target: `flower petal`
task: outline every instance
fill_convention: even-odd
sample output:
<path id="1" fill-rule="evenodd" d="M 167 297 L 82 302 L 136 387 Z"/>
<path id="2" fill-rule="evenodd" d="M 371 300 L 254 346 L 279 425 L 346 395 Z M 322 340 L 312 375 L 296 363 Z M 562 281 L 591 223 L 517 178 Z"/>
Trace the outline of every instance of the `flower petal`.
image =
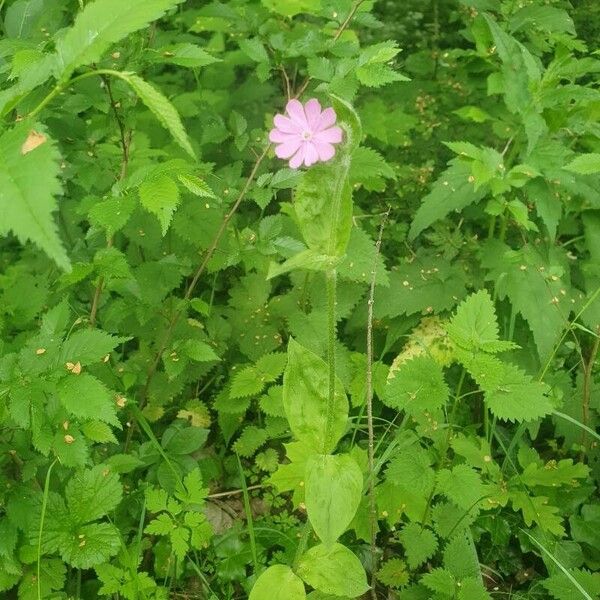
<path id="1" fill-rule="evenodd" d="M 303 106 L 299 101 L 295 99 L 291 99 L 286 106 L 286 111 L 290 117 L 292 121 L 298 125 L 303 129 L 308 128 L 308 124 L 306 118 Z"/>
<path id="2" fill-rule="evenodd" d="M 304 110 L 309 127 L 312 131 L 316 131 L 320 121 L 321 117 L 321 106 L 318 100 L 312 97 L 305 105 Z"/>
<path id="3" fill-rule="evenodd" d="M 302 144 L 300 140 L 294 139 L 284 143 L 280 144 L 275 147 L 275 152 L 276 156 L 282 159 L 288 159 L 298 151 Z"/>
<path id="4" fill-rule="evenodd" d="M 333 108 L 327 107 L 321 114 L 319 123 L 317 127 L 317 131 L 322 131 L 333 125 L 336 122 L 337 116 Z"/>
<path id="5" fill-rule="evenodd" d="M 306 166 L 310 166 L 315 163 L 319 161 L 319 156 L 316 148 L 314 142 L 306 142 L 304 146 L 304 150 L 305 154 L 304 162 Z"/>
<path id="6" fill-rule="evenodd" d="M 335 154 L 335 150 L 334 146 L 329 143 L 314 140 L 313 144 L 318 154 L 320 160 L 324 162 L 330 160 Z"/>
<path id="7" fill-rule="evenodd" d="M 294 155 L 289 162 L 290 168 L 295 169 L 299 168 L 302 163 L 304 159 L 304 146 L 300 145 L 299 149 Z"/>
<path id="8" fill-rule="evenodd" d="M 274 118 L 274 124 L 276 128 L 285 133 L 301 133 L 303 129 L 301 126 L 285 116 L 280 114 L 276 114 Z"/>
<path id="9" fill-rule="evenodd" d="M 297 133 L 290 133 L 284 132 L 278 129 L 272 129 L 269 134 L 269 141 L 276 143 L 281 143 L 290 142 L 294 140 L 302 141 L 301 135 Z"/>
<path id="10" fill-rule="evenodd" d="M 325 142 L 334 144 L 336 143 L 340 143 L 342 139 L 342 129 L 336 126 L 317 132 L 313 137 L 314 140 L 320 142 Z"/>

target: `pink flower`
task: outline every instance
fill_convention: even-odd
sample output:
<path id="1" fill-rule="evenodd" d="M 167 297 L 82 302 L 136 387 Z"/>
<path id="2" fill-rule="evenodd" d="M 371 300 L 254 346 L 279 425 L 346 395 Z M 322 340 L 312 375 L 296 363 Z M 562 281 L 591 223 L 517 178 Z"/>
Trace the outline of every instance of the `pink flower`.
<path id="1" fill-rule="evenodd" d="M 342 131 L 340 127 L 334 125 L 337 117 L 335 111 L 330 107 L 322 110 L 319 100 L 312 98 L 304 106 L 296 99 L 290 100 L 286 106 L 287 117 L 281 114 L 274 115 L 274 128 L 270 131 L 269 139 L 276 144 L 275 153 L 280 159 L 289 159 L 289 165 L 292 169 L 296 169 L 304 163 L 307 167 L 319 161 L 328 161 L 334 156 L 335 152 L 334 144 L 340 143 L 342 139 Z"/>

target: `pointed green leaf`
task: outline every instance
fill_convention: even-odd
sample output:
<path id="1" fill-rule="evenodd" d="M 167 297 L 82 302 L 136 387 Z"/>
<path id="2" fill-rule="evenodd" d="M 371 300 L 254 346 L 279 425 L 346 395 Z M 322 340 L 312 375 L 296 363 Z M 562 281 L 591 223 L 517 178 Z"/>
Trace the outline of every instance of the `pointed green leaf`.
<path id="1" fill-rule="evenodd" d="M 348 402 L 342 383 L 336 378 L 334 405 L 328 411 L 328 384 L 329 376 L 327 363 L 291 338 L 288 347 L 288 361 L 283 380 L 283 401 L 286 414 L 291 430 L 299 440 L 323 452 L 332 452 L 346 429 L 348 414 Z"/>
<path id="2" fill-rule="evenodd" d="M 13 231 L 21 242 L 32 241 L 65 270 L 70 270 L 69 260 L 57 232 L 57 227 L 52 214 L 57 208 L 56 197 L 62 191 L 59 179 L 59 154 L 52 140 L 43 133 L 30 128 L 23 123 L 7 131 L 0 136 L 0 235 Z"/>
<path id="3" fill-rule="evenodd" d="M 362 497 L 363 481 L 361 469 L 354 459 L 349 454 L 333 455 L 320 455 L 313 456 L 308 462 L 306 468 L 305 495 L 305 501 L 308 517 L 316 533 L 324 544 L 331 545 L 342 535 L 354 517 Z"/>
<path id="4" fill-rule="evenodd" d="M 297 571 L 299 576 L 308 584 L 317 590 L 324 593 L 352 598 L 359 596 L 369 589 L 365 571 L 359 559 L 347 548 L 340 544 L 336 543 L 331 546 L 319 545 L 308 550 L 301 558 Z"/>
<path id="5" fill-rule="evenodd" d="M 303 600 L 306 596 L 304 585 L 299 577 L 297 577 L 289 567 L 285 565 L 273 565 L 261 574 L 256 581 L 249 596 L 249 600 L 271 600 L 275 592 L 279 600 Z"/>
<path id="6" fill-rule="evenodd" d="M 72 27 L 57 41 L 56 51 L 61 79 L 67 80 L 74 70 L 81 66 L 97 62 L 108 49 L 115 43 L 160 17 L 168 10 L 176 6 L 184 0 L 126 0 L 96 0 L 87 4 L 83 10 L 78 14 Z"/>

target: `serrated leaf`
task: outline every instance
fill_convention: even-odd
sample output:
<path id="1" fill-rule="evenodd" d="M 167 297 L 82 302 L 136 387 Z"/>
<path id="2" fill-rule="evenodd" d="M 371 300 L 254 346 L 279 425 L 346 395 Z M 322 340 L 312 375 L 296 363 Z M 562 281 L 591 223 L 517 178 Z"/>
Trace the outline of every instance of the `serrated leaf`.
<path id="1" fill-rule="evenodd" d="M 432 460 L 428 452 L 419 446 L 413 445 L 401 451 L 398 455 L 393 457 L 389 463 L 386 470 L 386 479 L 394 485 L 405 487 L 425 496 L 431 492 L 435 481 L 435 473 L 431 467 Z"/>
<path id="2" fill-rule="evenodd" d="M 268 437 L 266 430 L 252 425 L 245 427 L 242 433 L 233 446 L 233 450 L 242 457 L 248 458 L 254 455 L 257 450 L 267 441 Z"/>
<path id="3" fill-rule="evenodd" d="M 60 170 L 59 163 L 59 154 L 52 140 L 46 136 L 45 141 L 32 150 L 23 154 L 23 146 L 32 130 L 23 124 L 6 131 L 0 136 L 0 235 L 12 231 L 21 242 L 32 241 L 61 267 L 66 270 L 70 270 L 70 263 L 57 231 L 57 227 L 52 214 L 57 208 L 56 197 L 61 191 L 61 185 L 58 178 Z"/>
<path id="4" fill-rule="evenodd" d="M 437 538 L 433 532 L 429 529 L 420 524 L 412 522 L 406 525 L 398 535 L 405 549 L 408 564 L 412 569 L 416 569 L 427 560 L 433 556 L 437 549 Z"/>
<path id="5" fill-rule="evenodd" d="M 496 417 L 510 421 L 531 421 L 542 417 L 550 413 L 553 409 L 552 403 L 548 397 L 549 388 L 546 384 L 534 380 L 523 371 L 514 365 L 502 361 L 493 356 L 480 354 L 472 355 L 458 351 L 457 356 L 484 392 L 486 404 Z"/>
<path id="6" fill-rule="evenodd" d="M 102 201 L 96 202 L 87 213 L 91 223 L 105 229 L 108 238 L 112 237 L 115 233 L 124 227 L 133 213 L 137 203 L 133 195 L 125 195 L 123 196 L 110 198 Z"/>
<path id="7" fill-rule="evenodd" d="M 439 594 L 445 598 L 453 598 L 455 591 L 456 581 L 450 572 L 441 568 L 437 568 L 426 574 L 421 579 L 422 584 L 430 590 Z"/>
<path id="8" fill-rule="evenodd" d="M 178 180 L 183 184 L 185 188 L 193 194 L 199 197 L 217 199 L 217 197 L 205 181 L 198 177 L 188 174 L 178 174 Z"/>
<path id="9" fill-rule="evenodd" d="M 121 541 L 118 530 L 114 525 L 107 523 L 91 523 L 77 528 L 69 536 L 65 535 L 60 546 L 60 553 L 63 560 L 75 568 L 88 569 L 102 563 L 106 562 L 110 557 L 115 555 L 121 547 Z"/>
<path id="10" fill-rule="evenodd" d="M 184 342 L 183 346 L 183 350 L 186 355 L 193 360 L 199 362 L 205 362 L 220 361 L 219 357 L 211 346 L 205 342 L 195 339 L 189 339 Z"/>
<path id="11" fill-rule="evenodd" d="M 166 235 L 174 213 L 178 206 L 180 201 L 179 190 L 174 181 L 168 175 L 159 175 L 141 183 L 139 190 L 140 201 L 143 207 L 157 217 L 161 225 L 162 236 Z"/>
<path id="12" fill-rule="evenodd" d="M 453 576 L 460 580 L 471 577 L 480 577 L 480 567 L 475 548 L 470 537 L 471 533 L 466 530 L 457 534 L 445 545 L 443 560 L 444 568 L 448 570 Z"/>
<path id="13" fill-rule="evenodd" d="M 127 341 L 130 338 L 114 336 L 98 329 L 81 329 L 71 334 L 63 343 L 60 351 L 59 364 L 70 362 L 74 363 L 78 362 L 83 366 L 99 362 L 119 345 Z"/>
<path id="14" fill-rule="evenodd" d="M 567 170 L 580 174 L 591 174 L 600 172 L 600 153 L 589 153 L 578 156 L 563 168 Z"/>
<path id="15" fill-rule="evenodd" d="M 426 411 L 433 411 L 442 407 L 448 399 L 449 389 L 444 379 L 443 372 L 439 364 L 431 356 L 424 355 L 413 358 L 402 363 L 390 374 L 382 401 L 387 405 L 398 410 L 404 410 L 410 415 L 417 416 Z"/>
<path id="16" fill-rule="evenodd" d="M 67 80 L 73 71 L 83 65 L 87 65 L 98 61 L 111 45 L 159 18 L 168 10 L 178 5 L 183 0 L 129 0 L 125 2 L 118 0 L 96 0 L 86 5 L 77 16 L 73 25 L 57 42 L 56 51 L 61 79 Z"/>
<path id="17" fill-rule="evenodd" d="M 111 429 L 106 423 L 99 421 L 89 421 L 82 424 L 81 429 L 86 438 L 94 442 L 103 443 L 118 443 L 117 439 Z"/>
<path id="18" fill-rule="evenodd" d="M 458 506 L 466 510 L 470 509 L 480 501 L 482 500 L 485 495 L 484 488 L 480 476 L 477 471 L 467 465 L 462 464 L 456 466 L 451 469 L 443 469 L 438 472 L 437 477 L 437 491 L 443 494 Z"/>
<path id="19" fill-rule="evenodd" d="M 446 327 L 453 343 L 465 350 L 476 352 L 481 350 L 485 352 L 494 353 L 514 348 L 516 344 L 509 342 L 501 342 L 498 338 L 498 326 L 493 302 L 487 290 L 482 290 L 471 295 L 460 305 L 451 321 Z"/>
<path id="20" fill-rule="evenodd" d="M 213 56 L 204 50 L 198 45 L 190 43 L 180 43 L 156 49 L 150 56 L 152 62 L 171 64 L 189 68 L 198 68 L 220 62 L 220 59 Z"/>
<path id="21" fill-rule="evenodd" d="M 114 74 L 127 82 L 157 119 L 171 134 L 174 139 L 179 145 L 183 149 L 194 159 L 196 159 L 195 153 L 192 147 L 187 133 L 177 111 L 170 101 L 155 87 L 133 73 L 115 72 Z M 166 2 L 167 0 L 151 0 L 147 3 L 163 1 Z M 168 0 L 171 4 L 181 0 Z"/>
<path id="22" fill-rule="evenodd" d="M 108 467 L 103 465 L 99 465 L 95 467 L 76 474 L 72 477 L 66 487 L 65 493 L 70 513 L 70 517 L 79 523 L 85 523 L 103 517 L 118 505 L 122 497 L 122 488 L 117 474 Z"/>
<path id="23" fill-rule="evenodd" d="M 120 424 L 116 416 L 116 407 L 113 395 L 98 379 L 88 373 L 82 373 L 78 375 L 69 374 L 60 381 L 57 386 L 58 397 L 65 408 L 71 415 L 84 420 L 99 420 L 120 427 Z"/>
<path id="24" fill-rule="evenodd" d="M 497 242 L 491 242 L 484 251 L 481 264 L 488 270 L 486 279 L 495 282 L 495 289 L 499 299 L 508 297 L 515 310 L 519 311 L 526 320 L 532 332 L 541 360 L 547 360 L 553 350 L 555 344 L 569 319 L 572 306 L 569 300 L 570 285 L 565 256 L 556 248 L 545 249 L 527 245 L 515 250 Z"/>
<path id="25" fill-rule="evenodd" d="M 248 38 L 238 42 L 241 50 L 252 60 L 257 63 L 269 61 L 269 56 L 262 42 L 257 38 Z"/>
<path id="26" fill-rule="evenodd" d="M 368 191 L 383 191 L 386 186 L 385 179 L 396 179 L 396 175 L 393 169 L 386 161 L 382 155 L 375 150 L 364 146 L 361 146 L 352 153 L 352 164 L 350 174 L 350 180 L 353 185 L 363 185 Z"/>
<path id="27" fill-rule="evenodd" d="M 384 563 L 377 572 L 377 579 L 387 586 L 394 588 L 401 588 L 408 584 L 410 577 L 408 570 L 404 561 L 398 558 L 391 558 Z"/>
<path id="28" fill-rule="evenodd" d="M 380 63 L 375 63 L 373 64 L 361 65 L 356 70 L 356 75 L 359 81 L 365 86 L 373 88 L 378 88 L 393 82 L 405 81 L 409 81 L 410 79 L 394 70 L 388 65 Z"/>
<path id="29" fill-rule="evenodd" d="M 458 159 L 451 161 L 448 169 L 442 173 L 433 185 L 431 191 L 424 198 L 413 219 L 408 236 L 412 240 L 421 232 L 453 211 L 459 211 L 468 206 L 479 201 L 485 194 L 485 187 L 476 190 L 473 184 L 469 179 L 471 175 L 471 168 L 469 164 Z"/>

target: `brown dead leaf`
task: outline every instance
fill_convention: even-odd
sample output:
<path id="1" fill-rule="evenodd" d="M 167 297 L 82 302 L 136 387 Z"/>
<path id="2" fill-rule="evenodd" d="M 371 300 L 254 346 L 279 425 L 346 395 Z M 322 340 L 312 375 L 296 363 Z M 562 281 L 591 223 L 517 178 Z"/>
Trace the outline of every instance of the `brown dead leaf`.
<path id="1" fill-rule="evenodd" d="M 34 150 L 43 144 L 47 141 L 47 136 L 34 130 L 31 130 L 21 148 L 21 154 L 25 155 Z"/>

